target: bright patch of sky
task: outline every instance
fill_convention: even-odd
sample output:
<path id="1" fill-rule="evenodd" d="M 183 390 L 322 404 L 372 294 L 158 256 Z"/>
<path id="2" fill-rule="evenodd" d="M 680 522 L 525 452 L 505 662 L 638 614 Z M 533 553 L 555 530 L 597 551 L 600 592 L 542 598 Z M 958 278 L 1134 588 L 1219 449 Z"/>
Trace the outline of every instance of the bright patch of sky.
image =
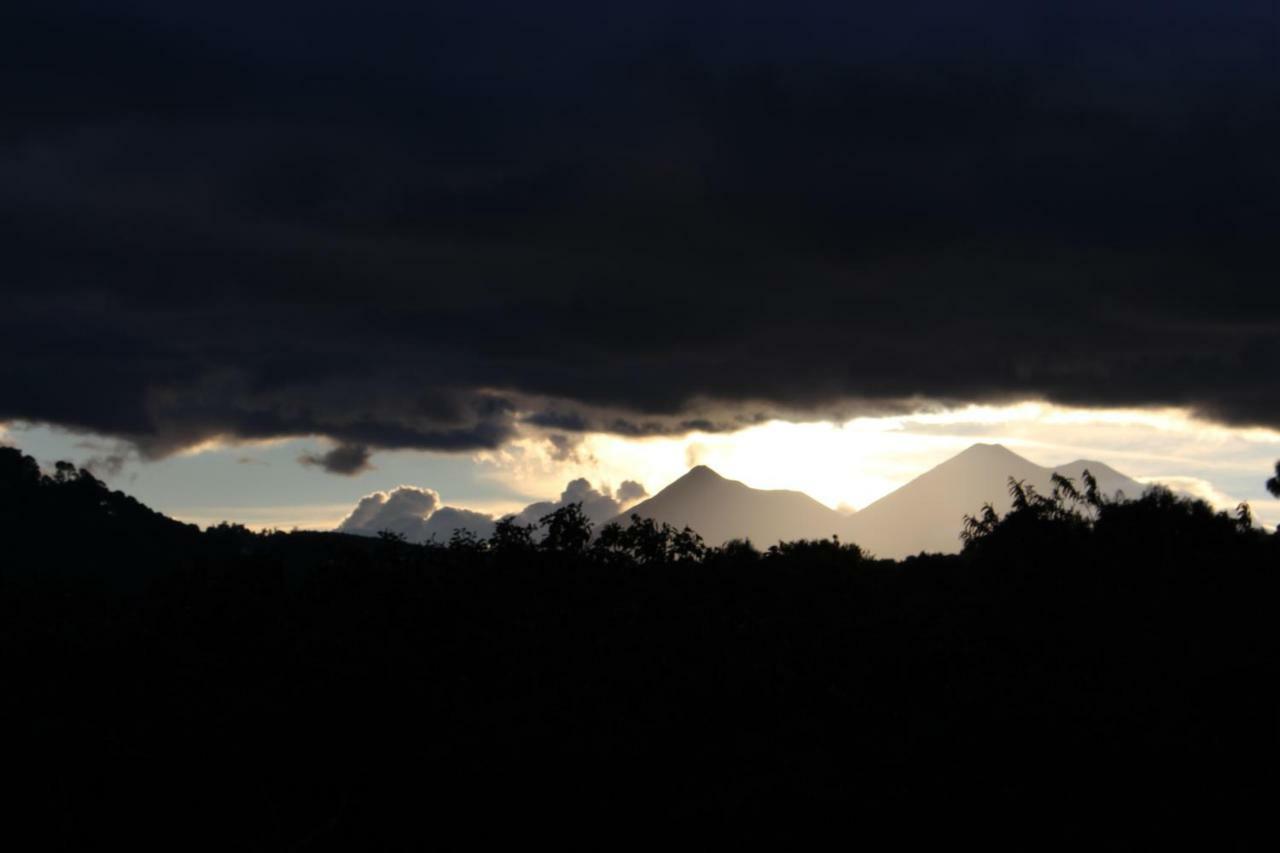
<path id="1" fill-rule="evenodd" d="M 854 419 L 841 424 L 772 422 L 730 434 L 705 434 L 637 440 L 605 435 L 587 435 L 570 455 L 538 438 L 529 437 L 477 458 L 498 477 L 524 491 L 544 491 L 574 475 L 610 483 L 636 478 L 653 493 L 695 464 L 706 464 L 724 475 L 757 488 L 800 490 L 834 508 L 861 508 L 977 442 L 999 443 L 1040 465 L 1051 466 L 1081 459 L 1100 461 L 1142 482 L 1161 482 L 1204 498 L 1224 510 L 1247 500 L 1260 520 L 1270 525 L 1280 523 L 1280 502 L 1270 498 L 1263 485 L 1280 453 L 1280 431 L 1226 427 L 1201 421 L 1180 410 L 1083 410 L 1033 403 L 1006 406 L 978 406 L 899 417 Z"/>
<path id="2" fill-rule="evenodd" d="M 520 493 L 487 474 L 469 455 L 430 454 L 412 451 L 387 451 L 376 453 L 372 468 L 352 477 L 337 476 L 298 462 L 303 453 L 328 450 L 332 445 L 322 439 L 308 438 L 232 444 L 212 442 L 164 459 L 144 462 L 121 443 L 44 426 L 10 424 L 2 439 L 36 458 L 43 467 L 63 458 L 91 468 L 100 479 L 168 515 L 205 526 L 227 520 L 258 528 L 334 529 L 362 497 L 376 491 L 389 491 L 402 484 L 431 486 L 441 492 L 446 504 L 495 513 L 516 510 L 545 495 Z M 123 464 L 116 470 L 107 460 L 123 454 Z"/>
<path id="3" fill-rule="evenodd" d="M 517 511 L 532 501 L 555 498 L 570 480 L 583 476 L 596 486 L 615 488 L 624 480 L 638 480 L 653 494 L 697 463 L 754 487 L 803 491 L 834 508 L 861 508 L 978 441 L 1000 443 L 1038 464 L 1051 466 L 1083 458 L 1100 461 L 1142 482 L 1163 482 L 1227 509 L 1248 500 L 1258 521 L 1270 527 L 1280 523 L 1280 502 L 1268 496 L 1263 485 L 1280 455 L 1280 431 L 1227 427 L 1195 419 L 1182 409 L 1086 410 L 1030 402 L 1005 406 L 975 406 L 886 418 L 856 418 L 844 423 L 775 421 L 728 434 L 693 433 L 680 437 L 637 439 L 601 434 L 582 435 L 568 443 L 532 432 L 496 450 L 469 454 L 382 450 L 373 457 L 374 467 L 353 477 L 336 476 L 297 462 L 301 455 L 330 447 L 323 439 L 309 438 L 233 444 L 214 442 L 163 460 L 142 461 L 118 443 L 43 426 L 0 424 L 0 440 L 18 446 L 47 466 L 59 458 L 90 465 L 101 478 L 165 513 L 204 525 L 228 519 L 257 527 L 332 529 L 366 494 L 404 484 L 433 488 L 446 504 L 494 514 Z"/>

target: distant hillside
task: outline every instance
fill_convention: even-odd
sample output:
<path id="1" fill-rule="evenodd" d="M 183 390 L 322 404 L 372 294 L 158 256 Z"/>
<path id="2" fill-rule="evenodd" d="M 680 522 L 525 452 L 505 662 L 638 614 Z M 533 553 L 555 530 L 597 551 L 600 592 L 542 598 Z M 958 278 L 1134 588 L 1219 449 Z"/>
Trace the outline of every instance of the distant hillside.
<path id="1" fill-rule="evenodd" d="M 878 557 L 896 559 L 922 552 L 958 553 L 963 516 L 978 513 L 987 502 L 1002 514 L 1009 509 L 1008 480 L 1011 476 L 1047 494 L 1055 470 L 1079 483 L 1084 469 L 1092 471 L 1104 493 L 1139 497 L 1144 486 L 1100 462 L 1079 460 L 1050 468 L 1039 466 L 999 445 L 978 444 L 943 463 L 851 516 L 839 514 L 800 491 L 760 490 L 723 477 L 706 466 L 697 466 L 655 495 L 613 519 L 626 526 L 632 514 L 696 531 L 713 548 L 733 539 L 748 539 L 761 548 L 786 540 L 839 538 L 859 545 Z M 13 529 L 25 530 L 27 544 L 57 541 L 66 549 L 66 530 L 76 530 L 76 544 L 132 540 L 137 567 L 154 558 L 186 557 L 200 535 L 197 528 L 171 520 L 63 462 L 52 476 L 42 476 L 33 459 L 9 448 L 0 448 L 0 510 Z M 598 505 L 618 507 L 613 497 L 599 495 L 582 480 L 578 491 L 566 490 L 560 502 L 535 505 L 526 510 L 532 520 L 552 508 L 595 495 Z M 468 514 L 491 524 L 487 517 L 445 507 L 431 517 L 442 543 L 455 526 L 468 526 Z M 204 539 L 238 547 L 244 544 L 224 530 Z M 369 530 L 397 529 L 391 521 L 381 520 Z M 94 562 L 86 558 L 81 564 L 90 571 Z M 491 528 L 478 532 L 482 539 L 491 533 Z"/>
<path id="2" fill-rule="evenodd" d="M 845 541 L 856 543 L 878 556 L 897 559 L 921 552 L 958 553 L 963 516 L 978 513 L 986 502 L 1002 514 L 1009 509 L 1008 481 L 1010 476 L 1046 493 L 1051 489 L 1051 475 L 1056 471 L 1079 483 L 1086 468 L 1097 478 L 1101 490 L 1109 495 L 1122 490 L 1129 498 L 1141 495 L 1144 486 L 1100 462 L 1079 460 L 1050 468 L 1039 466 L 1000 445 L 976 444 L 851 516 L 841 515 L 801 492 L 759 490 L 723 477 L 706 466 L 697 466 L 653 497 L 633 507 L 615 520 L 626 525 L 632 513 L 677 527 L 689 526 L 701 534 L 709 545 L 717 546 L 731 539 L 745 538 L 760 546 L 804 538 L 828 538 L 835 534 Z"/>
<path id="3" fill-rule="evenodd" d="M 632 514 L 680 527 L 689 526 L 699 533 L 707 544 L 715 546 L 736 538 L 750 538 L 753 543 L 762 547 L 784 540 L 807 538 L 828 538 L 838 533 L 847 519 L 804 493 L 787 490 L 759 490 L 725 478 L 706 466 L 697 466 L 649 499 L 631 508 L 615 520 L 625 525 Z"/>
<path id="4" fill-rule="evenodd" d="M 1011 476 L 1046 494 L 1051 490 L 1051 476 L 1055 471 L 1080 483 L 1083 470 L 1088 469 L 1098 480 L 1099 488 L 1108 495 L 1121 490 L 1129 497 L 1139 497 L 1145 486 L 1099 462 L 1079 460 L 1050 468 L 1039 466 L 1000 445 L 977 444 L 930 470 L 848 518 L 841 530 L 844 536 L 881 557 L 898 559 L 921 551 L 951 553 L 960 551 L 962 520 L 966 514 L 975 514 L 987 502 L 1002 514 L 1009 510 L 1008 480 Z"/>

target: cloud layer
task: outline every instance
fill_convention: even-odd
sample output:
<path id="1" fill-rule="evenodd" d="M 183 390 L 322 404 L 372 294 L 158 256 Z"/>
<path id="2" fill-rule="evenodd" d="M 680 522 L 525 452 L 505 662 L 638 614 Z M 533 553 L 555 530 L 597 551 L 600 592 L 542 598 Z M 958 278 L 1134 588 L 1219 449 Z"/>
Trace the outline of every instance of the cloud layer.
<path id="1" fill-rule="evenodd" d="M 1280 228 L 1280 98 L 1269 3 L 1168 2 L 1146 15 L 1090 0 L 1033 4 L 910 2 L 857 15 L 828 4 L 610 4 L 481 3 L 445 11 L 223 3 L 203 9 L 147 2 L 38 4 L 20 1 L 0 34 L 12 95 L 0 120 L 5 310 L 0 313 L 0 418 L 51 422 L 129 439 L 153 457 L 216 436 L 328 435 L 341 449 L 312 461 L 340 474 L 360 470 L 372 448 L 492 449 L 519 431 L 521 417 L 558 435 L 595 429 L 630 435 L 731 428 L 775 414 L 899 410 L 921 399 L 960 401 L 1044 397 L 1075 405 L 1179 404 L 1227 421 L 1280 425 L 1280 304 L 1271 245 Z"/>
<path id="2" fill-rule="evenodd" d="M 412 486 L 401 486 L 389 492 L 376 492 L 363 498 L 337 528 L 342 532 L 372 536 L 388 531 L 402 535 L 411 542 L 447 542 L 456 530 L 463 530 L 483 539 L 491 536 L 497 519 L 490 515 L 461 508 L 442 506 L 439 494 L 431 489 Z M 558 500 L 533 503 L 510 517 L 518 524 L 535 526 L 542 517 L 573 503 L 581 503 L 584 514 L 598 527 L 612 519 L 646 494 L 643 486 L 633 481 L 624 481 L 614 495 L 606 488 L 596 489 L 584 478 L 568 483 Z"/>
<path id="3" fill-rule="evenodd" d="M 341 445 L 323 453 L 305 453 L 299 457 L 299 463 L 317 466 L 331 473 L 354 476 L 371 468 L 369 447 L 363 445 Z"/>

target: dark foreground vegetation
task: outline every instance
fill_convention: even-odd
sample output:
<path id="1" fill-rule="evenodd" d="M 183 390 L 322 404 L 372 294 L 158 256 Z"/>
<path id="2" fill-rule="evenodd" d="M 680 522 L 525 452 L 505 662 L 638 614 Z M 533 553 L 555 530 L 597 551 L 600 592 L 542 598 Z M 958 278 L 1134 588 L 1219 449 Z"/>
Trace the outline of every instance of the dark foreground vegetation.
<path id="1" fill-rule="evenodd" d="M 586 840 L 605 849 L 642 836 L 684 841 L 695 828 L 727 836 L 780 837 L 836 826 L 851 841 L 886 827 L 904 842 L 922 833 L 994 835 L 1030 823 L 1030 850 L 1080 831 L 1096 848 L 1123 844 L 1126 832 L 1183 831 L 1197 821 L 1236 841 L 1248 814 L 1273 803 L 1277 746 L 1276 536 L 1159 489 L 1124 504 L 1063 480 L 1052 497 L 1014 488 L 1015 510 L 1002 519 L 975 509 L 963 554 L 882 562 L 838 541 L 794 542 L 759 551 L 744 542 L 709 550 L 690 532 L 641 524 L 592 536 L 573 507 L 548 517 L 538 532 L 503 524 L 490 542 L 459 537 L 440 547 L 318 533 L 257 534 L 229 525 L 202 532 L 159 515 L 67 465 L 44 477 L 28 457 L 0 448 L 0 652 L 4 675 L 6 774 L 22 793 L 6 797 L 7 824 L 36 830 L 21 847 L 104 849 L 109 838 L 139 847 L 298 850 L 415 849 L 456 839 Z"/>

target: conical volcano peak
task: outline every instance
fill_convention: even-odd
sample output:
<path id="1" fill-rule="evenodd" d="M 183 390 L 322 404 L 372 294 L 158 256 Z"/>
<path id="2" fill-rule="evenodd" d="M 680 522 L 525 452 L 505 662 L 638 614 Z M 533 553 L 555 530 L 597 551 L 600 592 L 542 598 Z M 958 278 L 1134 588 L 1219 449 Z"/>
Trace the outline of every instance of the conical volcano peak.
<path id="1" fill-rule="evenodd" d="M 992 466 L 1007 467 L 1011 464 L 1030 464 L 1028 461 L 1003 445 L 995 443 L 975 443 L 943 463 L 938 467 L 955 466 L 969 467 L 973 466 L 988 467 Z"/>
<path id="2" fill-rule="evenodd" d="M 989 457 L 1006 456 L 1018 456 L 1015 453 L 1003 445 L 998 443 L 975 443 L 963 451 L 959 456 L 985 456 Z"/>
<path id="3" fill-rule="evenodd" d="M 708 466 L 699 464 L 691 468 L 683 475 L 668 485 L 663 491 L 672 490 L 683 493 L 702 495 L 709 499 L 713 495 L 720 495 L 726 490 L 735 487 L 747 488 L 742 484 L 726 478 Z"/>
<path id="4" fill-rule="evenodd" d="M 1078 459 L 1063 465 L 1055 466 L 1056 469 L 1069 471 L 1088 470 L 1095 476 L 1106 474 L 1121 476 L 1115 469 L 1105 463 L 1097 460 L 1085 459 Z"/>
<path id="5" fill-rule="evenodd" d="M 840 530 L 845 518 L 802 492 L 755 489 L 739 481 L 727 479 L 706 465 L 697 465 L 652 497 L 629 509 L 619 523 L 626 525 L 633 514 L 680 528 L 687 525 L 698 532 L 708 543 L 718 545 L 735 538 L 748 538 L 765 546 L 784 540 L 825 538 Z"/>
<path id="6" fill-rule="evenodd" d="M 700 464 L 692 467 L 681 479 L 698 480 L 724 480 L 725 478 L 707 465 Z"/>

